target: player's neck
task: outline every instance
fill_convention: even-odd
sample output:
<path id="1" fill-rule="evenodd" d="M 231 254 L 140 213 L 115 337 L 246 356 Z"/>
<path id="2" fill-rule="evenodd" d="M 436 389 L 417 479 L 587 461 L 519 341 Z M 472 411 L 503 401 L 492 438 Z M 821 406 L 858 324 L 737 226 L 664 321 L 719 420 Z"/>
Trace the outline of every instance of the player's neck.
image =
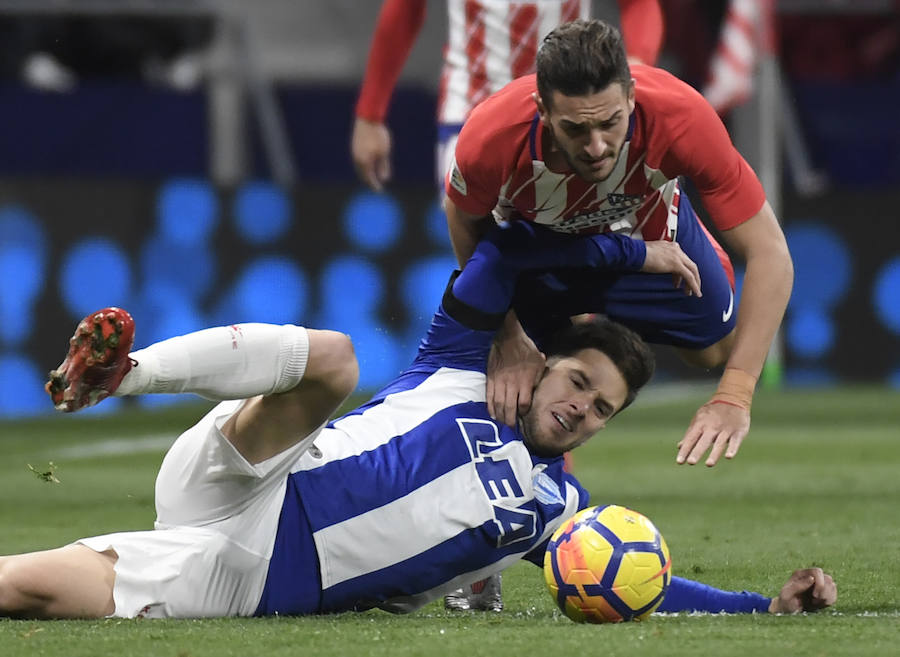
<path id="1" fill-rule="evenodd" d="M 545 126 L 541 132 L 541 159 L 549 170 L 554 173 L 563 174 L 573 173 L 567 161 L 564 155 L 556 146 L 549 130 Z"/>

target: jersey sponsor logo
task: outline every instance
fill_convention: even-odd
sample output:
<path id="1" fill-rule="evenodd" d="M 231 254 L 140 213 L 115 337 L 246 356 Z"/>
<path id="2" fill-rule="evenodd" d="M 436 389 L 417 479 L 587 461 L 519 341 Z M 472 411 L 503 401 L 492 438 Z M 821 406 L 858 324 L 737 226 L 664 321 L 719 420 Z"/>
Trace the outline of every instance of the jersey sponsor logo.
<path id="1" fill-rule="evenodd" d="M 580 233 L 600 228 L 615 231 L 629 230 L 636 224 L 634 212 L 644 203 L 644 196 L 619 193 L 606 193 L 608 207 L 593 211 L 575 215 L 554 224 L 548 224 L 549 228 L 560 232 L 573 233 Z"/>
<path id="2" fill-rule="evenodd" d="M 515 504 L 524 498 L 524 492 L 514 470 L 511 459 L 503 457 L 499 449 L 505 446 L 499 435 L 498 427 L 494 422 L 478 418 L 457 418 L 456 422 L 469 451 L 479 479 L 487 497 L 491 503 L 495 522 L 498 532 L 497 547 L 503 547 L 519 541 L 529 540 L 536 535 L 536 513 L 520 504 Z"/>
<path id="3" fill-rule="evenodd" d="M 728 308 L 722 313 L 722 319 L 723 323 L 728 322 L 733 312 L 734 306 L 734 294 L 732 290 L 728 290 L 730 291 L 730 299 Z"/>
<path id="4" fill-rule="evenodd" d="M 462 195 L 467 195 L 467 185 L 455 159 L 455 157 L 452 163 L 449 181 L 451 186 Z"/>

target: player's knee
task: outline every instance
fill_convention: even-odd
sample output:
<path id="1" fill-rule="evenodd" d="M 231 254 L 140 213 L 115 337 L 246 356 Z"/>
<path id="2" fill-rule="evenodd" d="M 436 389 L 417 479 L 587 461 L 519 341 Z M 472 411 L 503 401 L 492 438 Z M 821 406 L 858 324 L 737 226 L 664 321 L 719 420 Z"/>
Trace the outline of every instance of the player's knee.
<path id="1" fill-rule="evenodd" d="M 322 367 L 328 370 L 321 375 L 334 395 L 343 398 L 348 397 L 357 386 L 359 375 L 359 367 L 354 348 L 351 338 L 346 334 L 334 331 L 325 331 L 322 337 L 322 346 L 326 352 L 327 357 L 323 359 Z"/>

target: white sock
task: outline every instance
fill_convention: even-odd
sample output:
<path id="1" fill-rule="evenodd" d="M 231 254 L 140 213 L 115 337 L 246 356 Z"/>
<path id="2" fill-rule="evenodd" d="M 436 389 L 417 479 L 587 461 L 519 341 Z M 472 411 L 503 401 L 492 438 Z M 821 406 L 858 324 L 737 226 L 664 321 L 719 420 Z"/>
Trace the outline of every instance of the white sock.
<path id="1" fill-rule="evenodd" d="M 152 393 L 194 393 L 212 400 L 243 399 L 257 395 L 284 392 L 296 386 L 303 376 L 308 359 L 309 341 L 306 329 L 298 326 L 248 323 L 207 329 L 159 342 L 129 354 L 137 363 L 124 378 L 116 392 L 116 396 Z"/>

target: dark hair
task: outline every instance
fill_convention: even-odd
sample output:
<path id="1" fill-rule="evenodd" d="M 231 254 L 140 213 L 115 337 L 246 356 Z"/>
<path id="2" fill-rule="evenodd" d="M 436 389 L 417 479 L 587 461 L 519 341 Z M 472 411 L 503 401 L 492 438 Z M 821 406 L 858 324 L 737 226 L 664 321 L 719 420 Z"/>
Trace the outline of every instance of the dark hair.
<path id="1" fill-rule="evenodd" d="M 621 35 L 615 27 L 598 20 L 577 20 L 562 25 L 552 31 L 545 37 L 537 54 L 536 63 L 538 93 L 547 109 L 551 107 L 553 91 L 557 91 L 567 96 L 581 96 L 603 90 L 614 82 L 620 82 L 626 91 L 631 85 L 631 76 Z"/>
<path id="2" fill-rule="evenodd" d="M 548 358 L 555 356 L 566 357 L 584 349 L 595 349 L 607 355 L 621 372 L 628 388 L 628 393 L 620 411 L 633 402 L 638 392 L 652 377 L 655 367 L 655 359 L 653 353 L 641 337 L 623 325 L 603 317 L 598 317 L 590 320 L 580 321 L 562 329 L 553 335 L 544 351 Z"/>

